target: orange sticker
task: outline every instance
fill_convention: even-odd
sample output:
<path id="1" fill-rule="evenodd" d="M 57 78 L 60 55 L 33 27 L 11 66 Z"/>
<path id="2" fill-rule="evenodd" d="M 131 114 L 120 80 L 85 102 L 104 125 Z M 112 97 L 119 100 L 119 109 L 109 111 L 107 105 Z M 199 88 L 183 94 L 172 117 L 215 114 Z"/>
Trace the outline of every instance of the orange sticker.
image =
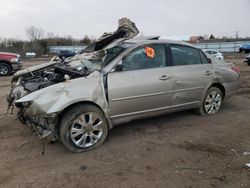
<path id="1" fill-rule="evenodd" d="M 153 48 L 149 47 L 145 47 L 146 55 L 151 58 L 154 58 L 155 54 L 155 52 Z"/>

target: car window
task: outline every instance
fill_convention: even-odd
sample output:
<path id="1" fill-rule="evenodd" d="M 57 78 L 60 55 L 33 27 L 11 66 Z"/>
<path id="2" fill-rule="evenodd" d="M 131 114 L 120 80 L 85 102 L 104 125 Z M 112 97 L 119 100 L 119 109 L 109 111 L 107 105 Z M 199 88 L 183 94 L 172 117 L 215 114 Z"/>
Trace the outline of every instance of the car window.
<path id="1" fill-rule="evenodd" d="M 210 54 L 216 54 L 218 52 L 212 51 L 210 51 Z"/>
<path id="2" fill-rule="evenodd" d="M 188 65 L 199 64 L 203 63 L 201 61 L 200 54 L 199 50 L 191 47 L 180 45 L 171 45 L 171 49 L 172 55 L 173 65 L 177 66 L 182 65 Z"/>
<path id="3" fill-rule="evenodd" d="M 202 64 L 209 64 L 209 63 L 208 59 L 202 51 L 200 51 L 201 60 Z"/>
<path id="4" fill-rule="evenodd" d="M 166 66 L 166 50 L 164 45 L 158 44 L 151 44 L 153 45 L 148 45 L 140 47 L 132 51 L 128 56 L 124 57 L 122 61 L 124 71 L 125 70 L 135 70 L 146 69 L 151 68 L 162 67 Z"/>

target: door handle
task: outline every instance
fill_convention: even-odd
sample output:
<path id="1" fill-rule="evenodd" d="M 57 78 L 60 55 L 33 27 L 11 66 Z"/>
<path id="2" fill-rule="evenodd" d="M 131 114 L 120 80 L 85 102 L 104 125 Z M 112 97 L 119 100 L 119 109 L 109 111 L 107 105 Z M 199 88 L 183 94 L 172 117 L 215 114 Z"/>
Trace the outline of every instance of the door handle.
<path id="1" fill-rule="evenodd" d="M 211 75 L 214 74 L 210 71 L 207 71 L 206 70 L 205 75 Z"/>
<path id="2" fill-rule="evenodd" d="M 170 79 L 172 77 L 165 75 L 163 75 L 158 79 L 164 81 Z"/>

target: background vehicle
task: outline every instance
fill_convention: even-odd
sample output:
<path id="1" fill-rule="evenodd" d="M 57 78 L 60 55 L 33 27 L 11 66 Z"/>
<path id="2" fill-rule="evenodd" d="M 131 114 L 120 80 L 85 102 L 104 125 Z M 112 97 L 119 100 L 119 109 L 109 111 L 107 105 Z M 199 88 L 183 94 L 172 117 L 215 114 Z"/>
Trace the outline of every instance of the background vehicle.
<path id="1" fill-rule="evenodd" d="M 248 64 L 250 67 L 250 54 L 247 56 L 246 57 L 244 60 L 244 62 Z"/>
<path id="2" fill-rule="evenodd" d="M 74 56 L 75 54 L 76 56 L 76 53 L 72 51 L 66 50 L 60 50 L 59 54 L 58 55 L 60 59 L 62 59 Z"/>
<path id="3" fill-rule="evenodd" d="M 36 53 L 32 52 L 26 52 L 25 55 L 27 58 L 32 58 L 36 57 Z"/>
<path id="4" fill-rule="evenodd" d="M 239 49 L 240 54 L 241 52 L 246 53 L 250 53 L 250 44 L 249 43 L 242 45 Z"/>
<path id="5" fill-rule="evenodd" d="M 22 62 L 19 54 L 10 53 L 6 52 L 0 52 L 0 75 L 8 75 L 14 71 L 18 70 L 22 68 Z"/>
<path id="6" fill-rule="evenodd" d="M 213 50 L 205 49 L 207 50 L 202 50 L 205 52 L 218 59 L 224 60 L 224 58 L 223 54 L 217 51 Z"/>

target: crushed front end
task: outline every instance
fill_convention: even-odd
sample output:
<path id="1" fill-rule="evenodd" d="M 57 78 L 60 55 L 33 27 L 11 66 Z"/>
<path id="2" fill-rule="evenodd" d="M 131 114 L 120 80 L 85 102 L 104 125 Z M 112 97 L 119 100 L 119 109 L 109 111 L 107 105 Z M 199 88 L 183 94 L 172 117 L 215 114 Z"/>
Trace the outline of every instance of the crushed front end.
<path id="1" fill-rule="evenodd" d="M 84 50 L 71 58 L 63 60 L 56 58 L 54 58 L 49 62 L 18 71 L 13 77 L 11 84 L 11 89 L 7 98 L 8 104 L 8 110 L 16 106 L 17 110 L 17 116 L 20 121 L 31 128 L 43 137 L 50 135 L 53 140 L 58 138 L 58 131 L 60 115 L 67 107 L 75 103 L 85 101 L 90 101 L 100 106 L 108 117 L 108 105 L 106 99 L 103 83 L 103 75 L 100 70 L 128 47 L 119 44 L 126 40 L 132 38 L 138 34 L 138 30 L 133 22 L 126 18 L 121 18 L 118 23 L 118 28 L 115 32 L 107 34 L 106 33 L 99 39 Z"/>

